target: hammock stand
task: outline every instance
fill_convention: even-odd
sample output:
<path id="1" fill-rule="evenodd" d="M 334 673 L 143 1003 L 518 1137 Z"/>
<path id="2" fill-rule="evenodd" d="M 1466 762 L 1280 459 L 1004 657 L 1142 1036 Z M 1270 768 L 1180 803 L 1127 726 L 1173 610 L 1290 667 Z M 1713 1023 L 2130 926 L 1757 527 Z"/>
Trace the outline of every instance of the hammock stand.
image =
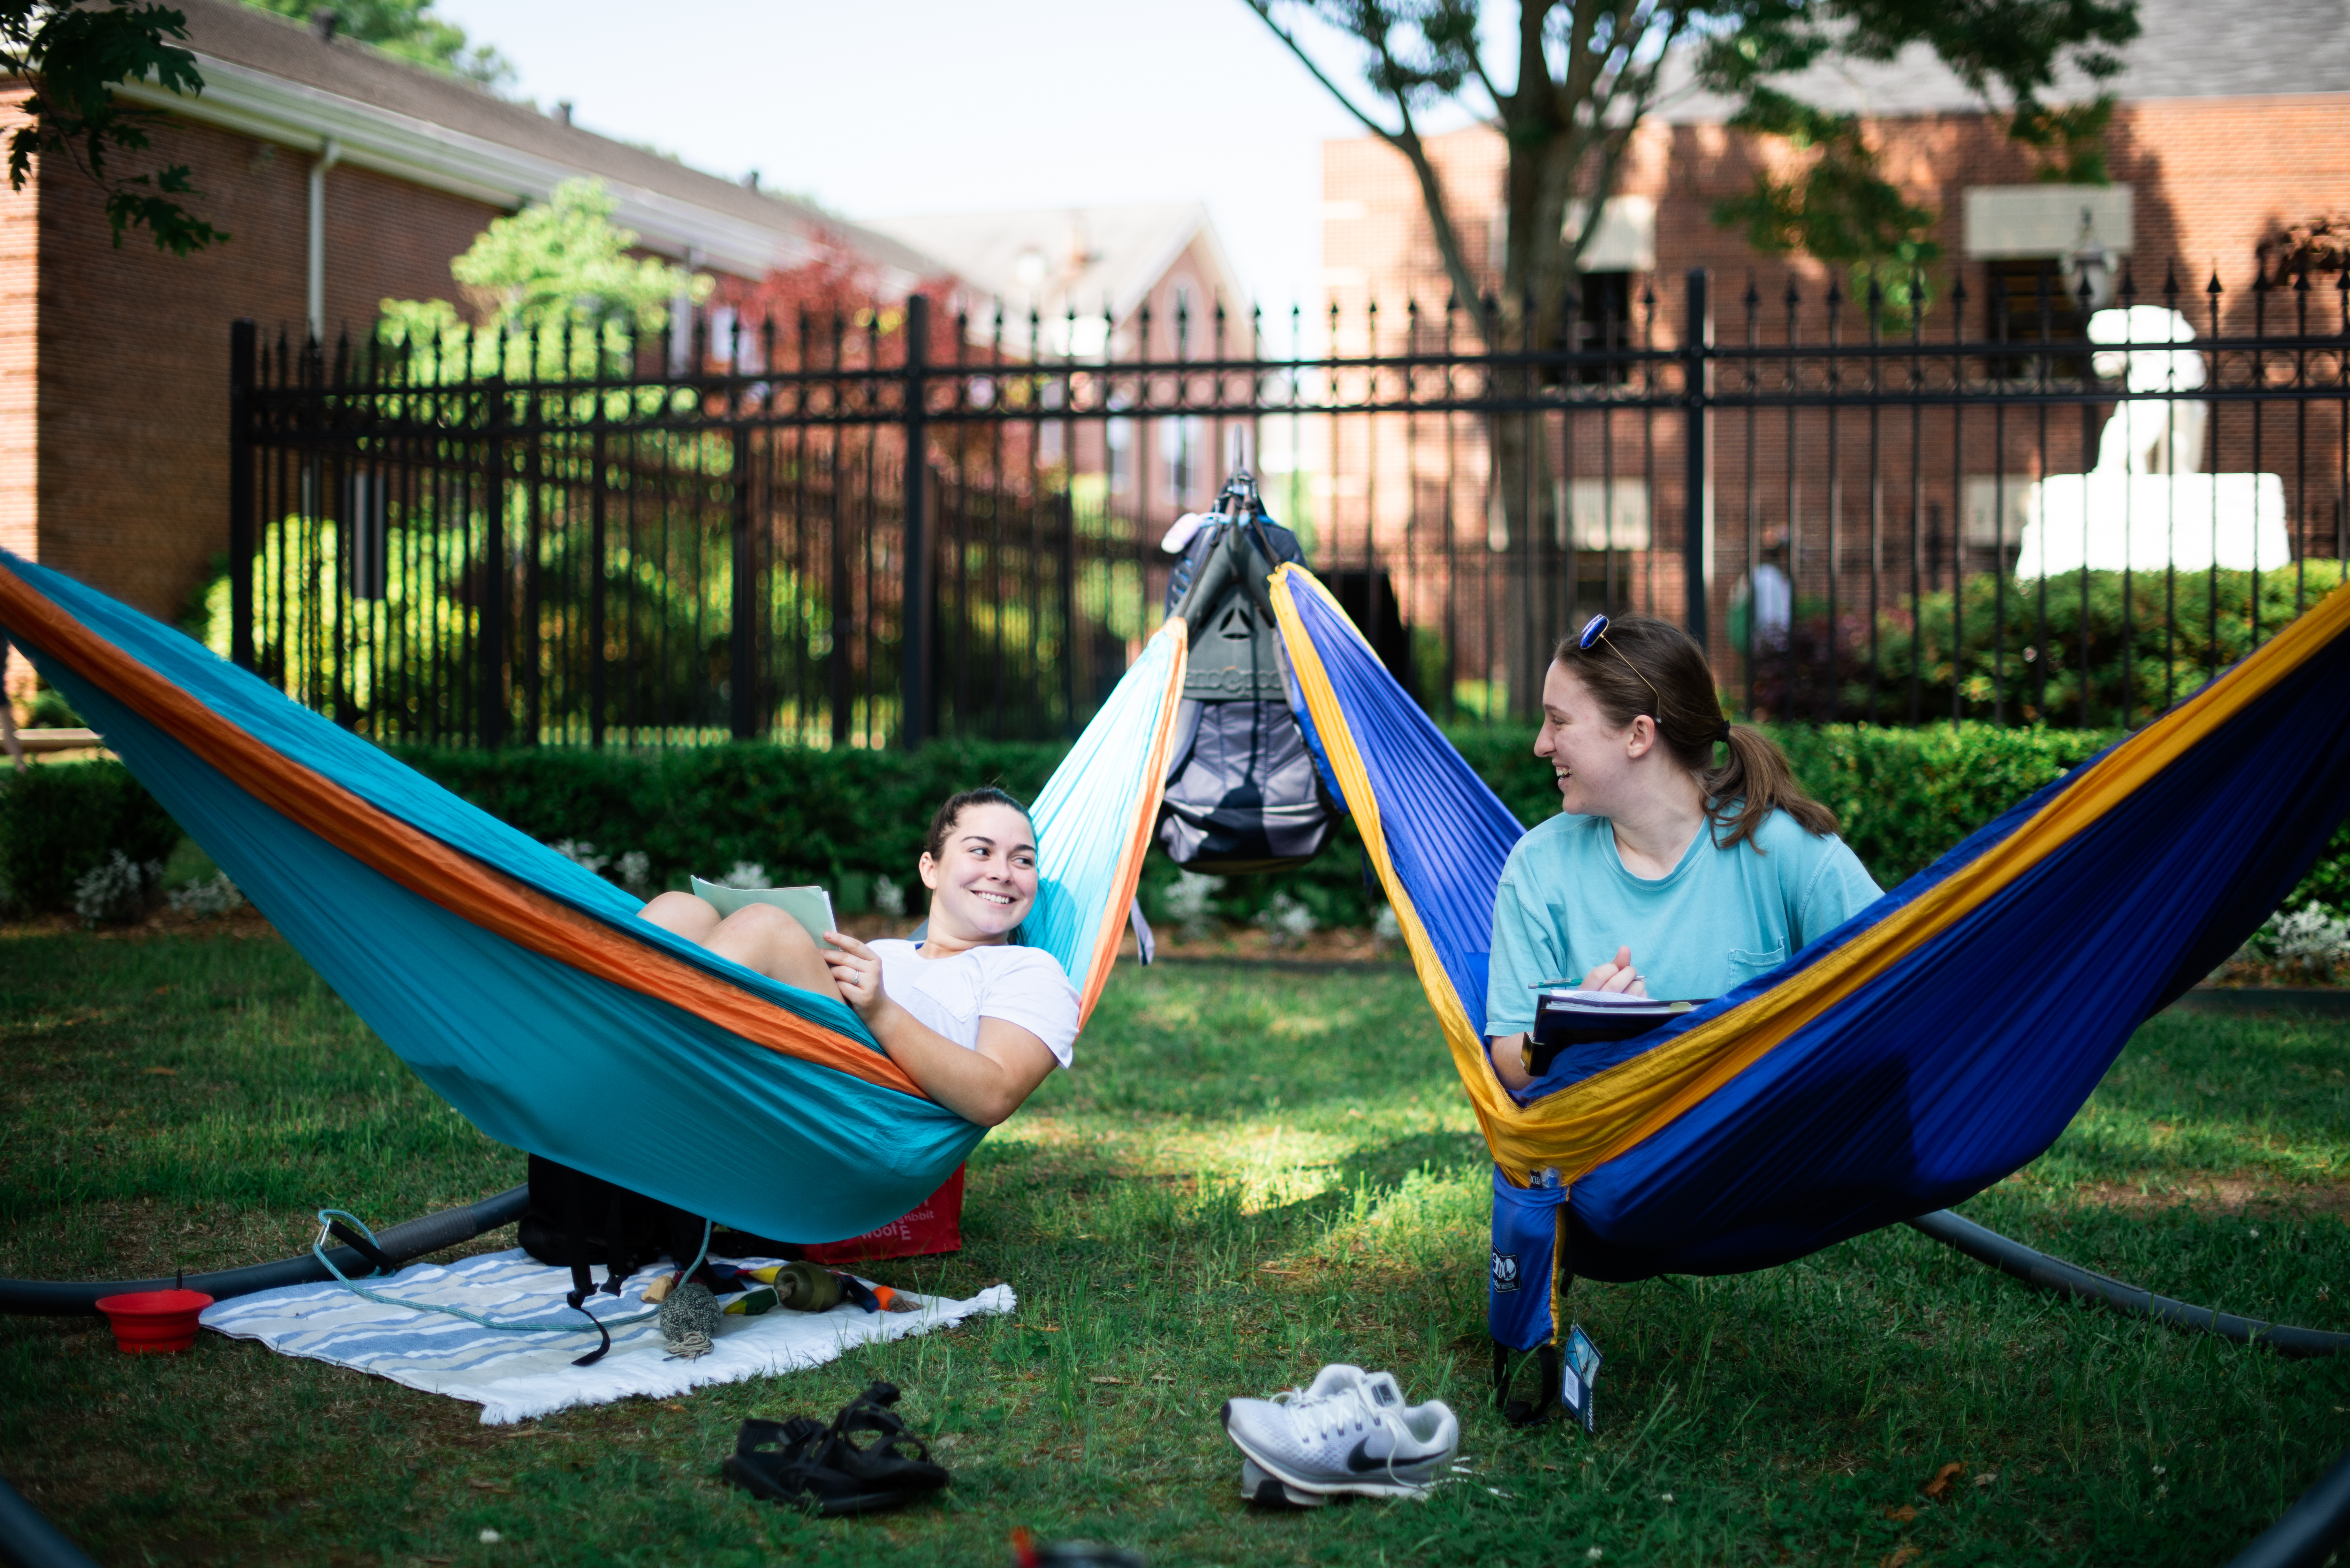
<path id="1" fill-rule="evenodd" d="M 1285 565 L 1273 580 L 1292 704 L 1326 780 L 1355 815 L 1496 1158 L 1496 1240 L 1527 1235 L 1553 1287 L 1495 1350 L 1555 1344 L 1555 1299 L 1574 1260 L 1601 1279 L 1762 1268 L 1898 1220 L 2035 1283 L 2293 1354 L 2333 1354 L 2350 1337 L 2264 1324 L 2185 1306 L 2048 1259 L 1941 1210 L 2043 1152 L 2137 1026 L 2223 957 L 2306 872 L 2350 800 L 2350 744 L 2336 719 L 2350 665 L 2350 587 L 2335 593 L 2172 713 L 2017 807 L 1779 970 L 1594 1064 L 1586 1052 L 1563 1077 L 1508 1096 L 1483 1064 L 1483 984 L 1494 881 L 1520 827 L 1392 680 L 1326 590 L 1300 567 Z M 844 1239 L 960 1161 L 979 1133 L 920 1099 L 846 1008 L 741 971 L 639 921 L 617 890 L 432 785 L 175 633 L 53 573 L 0 552 L 0 620 L 232 877 L 420 1074 L 492 1135 L 753 1231 L 803 1230 L 811 1207 Z M 792 1212 L 746 1200 L 714 1177 L 580 1146 L 522 1115 L 508 1073 L 450 1015 L 421 1012 L 355 963 L 345 936 L 353 906 L 421 926 L 462 921 L 459 950 L 498 943 L 501 963 L 461 971 L 508 1017 L 515 992 L 552 1006 L 567 992 L 698 1058 L 698 1093 L 672 1096 L 710 1110 L 719 1085 L 797 1134 L 764 1146 L 796 1169 L 847 1151 L 824 1136 L 827 1113 L 847 1123 L 882 1199 L 799 1183 Z M 2031 1071 L 2012 1049 L 1935 1084 L 1914 1029 L 1886 1048 L 1904 985 L 1931 992 L 1968 961 L 1988 969 L 2041 881 L 2081 884 L 2088 868 L 2113 876 L 2113 840 L 2218 796 L 2260 833 L 2219 833 L 2159 962 L 2137 964 L 2054 1073 Z M 1066 811 L 1080 831 L 1051 834 L 1035 929 L 1070 970 L 1087 1012 L 1099 994 L 1153 825 L 1185 651 L 1180 619 L 1158 633 L 1038 802 L 1039 829 Z M 1819 1131 L 1792 1106 L 1823 1098 L 1862 1146 L 1829 1182 L 1780 1181 L 1757 1202 L 1691 1208 L 1690 1189 Z M 2233 1568 L 2316 1563 L 2350 1528 L 2350 1456 L 2344 1457 Z M 2030 1113 L 2002 1127 L 1918 1116 L 1991 1082 L 2027 1090 Z M 2004 1013 L 1942 1008 L 1936 1044 L 2033 1034 L 2048 1019 L 2011 1003 Z M 1910 1117 L 1897 1147 L 1851 1114 L 1903 1101 Z M 1887 1075 L 1820 1075 L 1871 1034 Z M 759 1047 L 793 1064 L 777 1085 L 742 1071 Z M 2147 945 L 2149 912 L 2134 905 L 2122 942 Z M 26 1283 L 5 1282 L 0 1304 L 20 1312 Z M 643 1057 L 619 1053 L 624 1083 Z M 922 1117 L 913 1138 L 889 1123 Z"/>

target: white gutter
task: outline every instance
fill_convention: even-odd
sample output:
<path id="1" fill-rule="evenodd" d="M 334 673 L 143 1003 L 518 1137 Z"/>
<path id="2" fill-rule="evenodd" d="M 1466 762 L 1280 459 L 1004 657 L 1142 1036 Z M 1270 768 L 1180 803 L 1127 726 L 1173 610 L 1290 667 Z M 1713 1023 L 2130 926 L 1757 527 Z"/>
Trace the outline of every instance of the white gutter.
<path id="1" fill-rule="evenodd" d="M 307 318 L 311 342 L 323 344 L 325 336 L 325 272 L 324 268 L 326 174 L 341 158 L 341 143 L 328 136 L 308 171 Z"/>
<path id="2" fill-rule="evenodd" d="M 337 161 L 504 209 L 546 199 L 556 184 L 589 171 L 199 53 L 197 57 L 205 86 L 201 95 L 186 99 L 144 80 L 114 89 L 130 102 L 325 157 L 330 145 L 338 148 Z M 815 246 L 801 237 L 608 176 L 597 175 L 617 202 L 616 222 L 637 231 L 646 250 L 682 258 L 691 247 L 710 265 L 752 278 L 809 257 Z"/>

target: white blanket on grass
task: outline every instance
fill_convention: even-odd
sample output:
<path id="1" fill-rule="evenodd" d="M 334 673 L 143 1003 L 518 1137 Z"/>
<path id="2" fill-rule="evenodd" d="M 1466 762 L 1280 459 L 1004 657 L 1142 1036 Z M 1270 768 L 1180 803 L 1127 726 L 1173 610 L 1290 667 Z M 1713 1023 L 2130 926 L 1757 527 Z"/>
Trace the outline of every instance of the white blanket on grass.
<path id="1" fill-rule="evenodd" d="M 916 1312 L 869 1314 L 847 1302 L 822 1314 L 776 1309 L 762 1315 L 724 1317 L 712 1352 L 694 1360 L 669 1359 L 655 1319 L 612 1331 L 612 1351 L 589 1367 L 571 1365 L 598 1343 L 592 1331 L 495 1331 L 449 1314 L 371 1303 L 336 1283 L 285 1287 L 218 1302 L 202 1314 L 202 1325 L 233 1337 L 255 1339 L 276 1351 L 373 1373 L 414 1388 L 479 1403 L 484 1424 L 506 1424 L 630 1396 L 677 1396 L 697 1386 L 794 1371 L 830 1362 L 856 1345 L 925 1333 L 979 1315 L 1010 1314 L 1017 1303 L 1010 1286 L 998 1284 L 963 1301 L 899 1294 Z M 463 1307 L 492 1321 L 580 1319 L 563 1303 L 570 1286 L 569 1270 L 544 1266 L 518 1249 L 440 1264 L 411 1265 L 391 1279 L 363 1281 L 368 1290 L 395 1299 Z M 590 1303 L 598 1318 L 616 1319 L 645 1313 L 644 1289 L 669 1269 L 650 1266 L 625 1281 L 620 1296 L 599 1294 Z M 720 1260 L 752 1267 L 775 1259 Z"/>

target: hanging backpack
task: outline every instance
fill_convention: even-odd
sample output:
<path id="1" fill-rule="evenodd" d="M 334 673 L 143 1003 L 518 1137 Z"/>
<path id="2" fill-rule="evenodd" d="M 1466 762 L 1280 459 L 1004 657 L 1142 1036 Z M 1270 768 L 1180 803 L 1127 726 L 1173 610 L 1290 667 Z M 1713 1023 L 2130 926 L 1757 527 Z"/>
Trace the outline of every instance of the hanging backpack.
<path id="1" fill-rule="evenodd" d="M 1281 563 L 1305 561 L 1295 535 L 1265 515 L 1251 476 L 1238 472 L 1186 545 L 1168 589 L 1167 612 L 1187 620 L 1190 651 L 1158 837 L 1177 866 L 1203 874 L 1272 872 L 1305 864 L 1322 848 L 1341 813 L 1326 787 L 1288 704 L 1280 641 L 1267 584 Z"/>

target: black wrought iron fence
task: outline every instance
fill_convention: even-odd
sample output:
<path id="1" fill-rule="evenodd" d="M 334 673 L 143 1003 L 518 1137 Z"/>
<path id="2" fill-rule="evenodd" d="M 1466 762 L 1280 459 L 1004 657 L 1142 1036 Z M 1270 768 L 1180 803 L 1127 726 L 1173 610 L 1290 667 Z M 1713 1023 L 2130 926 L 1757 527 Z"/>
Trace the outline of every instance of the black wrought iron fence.
<path id="1" fill-rule="evenodd" d="M 660 343 L 607 326 L 323 352 L 234 334 L 232 654 L 320 711 L 383 741 L 650 745 L 764 736 L 831 745 L 913 743 L 935 734 L 1060 735 L 1082 723 L 1155 623 L 1168 563 L 1156 541 L 1244 462 L 1396 673 L 1440 717 L 1492 720 L 1531 710 L 1554 642 L 1594 610 L 1665 614 L 1704 639 L 1733 702 L 1760 716 L 1909 722 L 1941 717 L 2127 725 L 2158 713 L 2339 581 L 2350 549 L 2350 275 L 2264 276 L 2247 291 L 2120 281 L 2110 296 L 1970 299 L 1963 277 L 1849 298 L 1832 285 L 1749 281 L 1726 302 L 1697 271 L 1667 297 L 1636 279 L 1586 279 L 1571 342 L 1531 343 L 1494 301 L 1320 315 L 948 319 L 923 302 L 787 322 L 702 318 Z"/>

